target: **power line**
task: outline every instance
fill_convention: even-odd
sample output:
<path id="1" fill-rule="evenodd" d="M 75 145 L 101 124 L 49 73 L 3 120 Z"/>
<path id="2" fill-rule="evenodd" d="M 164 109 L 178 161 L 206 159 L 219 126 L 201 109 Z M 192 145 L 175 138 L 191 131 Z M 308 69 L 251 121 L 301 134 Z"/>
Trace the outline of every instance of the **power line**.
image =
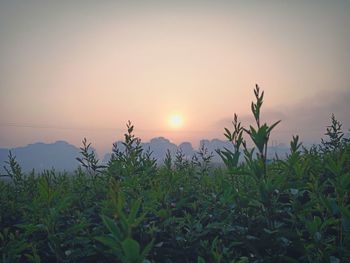
<path id="1" fill-rule="evenodd" d="M 93 131 L 104 131 L 125 132 L 127 128 L 97 127 L 96 128 L 90 127 L 77 127 L 59 126 L 51 125 L 33 124 L 11 123 L 0 123 L 0 127 L 5 127 L 12 128 L 10 127 L 19 128 L 44 129 L 60 130 Z M 212 132 L 216 132 L 217 130 L 208 129 L 206 130 L 190 130 L 184 129 L 174 130 L 170 129 L 166 130 L 156 129 L 140 129 L 135 126 L 135 132 L 149 132 L 164 133 L 168 132 L 185 133 L 199 133 Z M 305 128 L 299 129 L 286 129 L 276 130 L 275 133 L 295 133 L 316 132 L 322 132 L 322 130 L 314 128 L 309 128 Z"/>
<path id="2" fill-rule="evenodd" d="M 109 131 L 122 132 L 126 132 L 126 128 L 123 129 L 121 128 L 99 127 L 101 128 L 83 127 L 69 127 L 65 126 L 43 125 L 30 124 L 10 123 L 0 123 L 0 127 L 7 127 L 12 128 L 10 127 L 19 128 L 44 129 L 61 130 L 66 130 L 93 131 Z M 136 132 L 148 132 L 165 133 L 169 132 L 184 133 L 198 133 L 213 132 L 213 130 L 174 130 L 168 129 L 170 130 L 152 129 L 138 129 L 136 126 L 135 131 Z"/>
<path id="3" fill-rule="evenodd" d="M 122 129 L 114 128 L 101 128 L 81 127 L 68 127 L 64 126 L 44 125 L 26 124 L 8 123 L 0 123 L 0 127 L 7 127 L 24 128 L 43 129 L 47 129 L 66 130 L 92 130 L 90 131 L 97 130 L 105 130 L 122 131 Z"/>

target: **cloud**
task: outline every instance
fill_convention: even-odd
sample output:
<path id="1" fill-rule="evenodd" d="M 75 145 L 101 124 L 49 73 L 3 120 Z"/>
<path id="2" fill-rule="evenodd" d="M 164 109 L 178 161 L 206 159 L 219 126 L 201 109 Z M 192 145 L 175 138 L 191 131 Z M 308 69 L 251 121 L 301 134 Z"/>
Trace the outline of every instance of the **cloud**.
<path id="1" fill-rule="evenodd" d="M 343 131 L 346 132 L 350 129 L 350 89 L 344 90 L 329 91 L 317 92 L 314 96 L 303 99 L 298 103 L 291 105 L 282 105 L 272 108 L 266 108 L 267 105 L 263 105 L 261 118 L 263 122 L 272 123 L 279 120 L 283 120 L 272 133 L 272 138 L 281 142 L 288 142 L 293 135 L 299 134 L 303 140 L 316 143 L 318 142 L 325 132 L 326 126 L 330 124 L 330 119 L 333 112 L 336 117 L 343 125 Z M 231 123 L 234 117 L 226 117 L 215 123 L 216 126 L 232 128 Z M 254 119 L 252 114 L 248 115 L 238 116 L 243 125 L 247 126 L 254 123 Z"/>

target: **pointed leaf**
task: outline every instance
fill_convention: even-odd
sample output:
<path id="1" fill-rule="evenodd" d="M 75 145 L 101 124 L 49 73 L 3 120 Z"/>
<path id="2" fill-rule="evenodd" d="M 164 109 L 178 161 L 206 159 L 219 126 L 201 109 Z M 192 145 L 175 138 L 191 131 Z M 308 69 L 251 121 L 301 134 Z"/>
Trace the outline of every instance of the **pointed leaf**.
<path id="1" fill-rule="evenodd" d="M 146 259 L 146 258 L 153 247 L 154 243 L 154 240 L 151 241 L 151 242 L 146 245 L 141 254 L 142 259 Z"/>
<path id="2" fill-rule="evenodd" d="M 116 240 L 122 240 L 123 238 L 118 227 L 117 226 L 114 220 L 106 216 L 104 216 L 102 215 L 101 217 L 104 224 Z"/>
<path id="3" fill-rule="evenodd" d="M 131 223 L 131 224 L 135 221 L 137 213 L 139 209 L 141 204 L 141 200 L 139 199 L 135 201 L 132 206 L 128 218 L 129 223 Z"/>

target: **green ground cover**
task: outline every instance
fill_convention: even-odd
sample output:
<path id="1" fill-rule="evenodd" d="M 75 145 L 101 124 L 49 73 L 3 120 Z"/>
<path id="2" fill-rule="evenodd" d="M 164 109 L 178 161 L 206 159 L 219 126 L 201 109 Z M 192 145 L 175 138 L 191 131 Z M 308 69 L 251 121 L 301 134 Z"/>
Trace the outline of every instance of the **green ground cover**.
<path id="1" fill-rule="evenodd" d="M 254 91 L 255 99 L 251 106 L 255 121 L 250 127 L 242 127 L 236 115 L 231 128 L 225 129 L 225 135 L 232 144 L 232 148 L 218 151 L 226 167 L 215 167 L 211 165 L 211 155 L 203 147 L 194 158 L 188 159 L 179 151 L 174 158 L 168 153 L 163 166 L 158 166 L 150 153 L 142 150 L 139 139 L 134 135 L 134 127 L 128 122 L 124 143 L 126 150 L 122 152 L 115 146 L 111 160 L 106 167 L 100 166 L 88 143 L 84 139 L 79 160 L 81 167 L 72 174 L 51 171 L 23 174 L 14 156 L 10 155 L 6 168 L 9 180 L 0 180 L 0 262 L 235 262 L 350 262 L 350 144 L 348 139 L 344 138 L 340 123 L 332 116 L 331 123 L 326 132 L 327 137 L 320 145 L 305 149 L 299 141 L 298 136 L 293 137 L 290 144 L 290 153 L 283 159 L 266 160 L 269 135 L 278 122 L 271 125 L 260 121 L 260 113 L 264 95 L 257 86 Z M 254 143 L 254 150 L 247 147 L 248 138 Z"/>

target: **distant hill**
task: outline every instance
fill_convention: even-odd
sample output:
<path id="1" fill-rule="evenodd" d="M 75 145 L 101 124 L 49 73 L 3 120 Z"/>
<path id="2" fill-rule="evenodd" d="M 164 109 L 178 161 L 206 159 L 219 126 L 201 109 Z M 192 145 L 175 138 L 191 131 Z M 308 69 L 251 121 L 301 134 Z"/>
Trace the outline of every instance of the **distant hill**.
<path id="1" fill-rule="evenodd" d="M 151 142 L 141 143 L 142 148 L 145 150 L 149 150 L 154 158 L 157 159 L 158 164 L 163 163 L 168 148 L 173 158 L 177 151 L 181 150 L 184 155 L 189 159 L 198 152 L 198 149 L 194 149 L 190 142 L 184 142 L 178 145 L 172 143 L 167 139 L 163 137 L 160 137 L 149 140 Z M 226 148 L 231 150 L 233 147 L 231 142 L 225 141 L 218 139 L 214 139 L 210 140 L 200 140 L 200 147 L 203 145 L 207 150 L 208 154 L 213 154 L 212 162 L 218 163 L 222 162 L 220 156 L 216 153 L 216 149 L 222 149 Z M 273 147 L 268 147 L 268 158 L 273 158 L 277 154 L 282 159 L 289 150 L 290 149 L 283 144 L 278 145 Z M 115 143 L 120 151 L 124 151 L 123 141 L 118 141 Z M 102 161 L 105 165 L 110 159 L 111 153 L 106 153 Z"/>
<path id="2" fill-rule="evenodd" d="M 31 171 L 33 168 L 38 171 L 42 171 L 46 169 L 54 168 L 58 171 L 72 171 L 78 167 L 78 163 L 75 158 L 80 155 L 79 148 L 64 141 L 57 141 L 51 144 L 41 143 L 36 143 L 27 145 L 27 146 L 9 149 L 8 149 L 0 148 L 0 156 L 1 172 L 3 175 L 4 169 L 3 167 L 8 159 L 9 150 L 15 155 L 17 160 L 25 172 Z"/>
<path id="3" fill-rule="evenodd" d="M 64 141 L 59 141 L 50 144 L 42 143 L 36 143 L 21 147 L 10 149 L 0 148 L 0 173 L 4 174 L 4 169 L 3 167 L 8 159 L 9 150 L 15 155 L 24 172 L 28 172 L 34 169 L 38 171 L 48 170 L 53 168 L 57 171 L 72 171 L 77 168 L 79 164 L 75 158 L 80 156 L 80 149 L 77 147 Z M 157 161 L 158 164 L 162 164 L 168 148 L 173 158 L 177 151 L 181 150 L 185 157 L 189 159 L 198 152 L 198 149 L 194 149 L 190 142 L 184 142 L 178 145 L 172 143 L 167 139 L 163 137 L 150 139 L 150 142 L 140 143 L 144 150 L 149 150 Z M 208 152 L 213 154 L 212 162 L 217 163 L 222 162 L 215 150 L 227 148 L 232 149 L 231 143 L 217 139 L 210 140 L 200 140 L 200 146 L 204 145 Z M 289 150 L 286 146 L 281 144 L 273 147 L 268 148 L 269 158 L 273 158 L 277 153 L 282 159 Z M 107 153 L 101 161 L 102 163 L 106 164 L 110 159 L 112 153 Z M 115 144 L 117 144 L 120 151 L 124 151 L 124 147 L 121 141 L 119 141 Z"/>
<path id="4" fill-rule="evenodd" d="M 191 144 L 192 143 L 186 142 L 183 143 L 178 146 L 176 144 L 172 143 L 167 139 L 163 137 L 157 137 L 159 138 L 154 138 L 149 141 L 151 142 L 141 143 L 142 148 L 146 151 L 150 151 L 155 159 L 157 159 L 158 164 L 159 164 L 163 163 L 166 153 L 169 149 L 171 156 L 175 157 L 176 151 L 181 149 L 183 153 L 184 153 L 186 157 L 190 158 L 195 152 Z M 118 141 L 115 143 L 120 151 L 124 151 L 124 146 L 122 141 Z M 106 153 L 103 159 L 103 163 L 107 163 L 110 159 L 111 157 L 111 153 Z"/>

